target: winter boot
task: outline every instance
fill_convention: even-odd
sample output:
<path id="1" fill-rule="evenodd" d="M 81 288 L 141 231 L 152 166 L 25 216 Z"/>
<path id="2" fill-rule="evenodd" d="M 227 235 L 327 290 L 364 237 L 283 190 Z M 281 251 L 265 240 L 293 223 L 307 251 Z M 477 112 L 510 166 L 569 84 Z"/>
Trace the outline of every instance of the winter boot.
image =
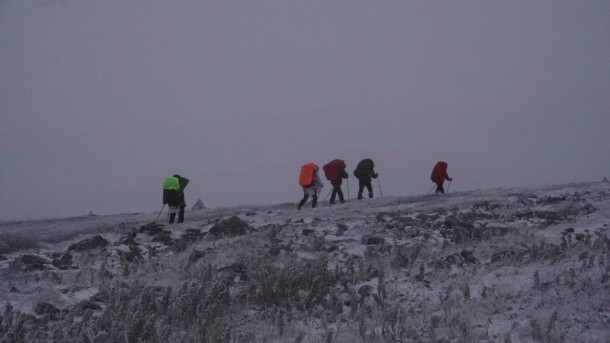
<path id="1" fill-rule="evenodd" d="M 368 196 L 369 198 L 373 198 L 373 192 L 369 192 Z"/>

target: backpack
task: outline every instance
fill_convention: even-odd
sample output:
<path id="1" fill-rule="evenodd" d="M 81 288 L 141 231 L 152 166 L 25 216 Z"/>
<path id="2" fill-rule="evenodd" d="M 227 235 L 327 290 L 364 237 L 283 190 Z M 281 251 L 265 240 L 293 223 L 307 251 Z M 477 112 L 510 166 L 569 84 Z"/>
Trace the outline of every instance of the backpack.
<path id="1" fill-rule="evenodd" d="M 341 172 L 346 166 L 345 162 L 340 159 L 336 159 L 328 163 L 323 166 L 323 169 L 325 173 L 325 177 L 330 181 L 334 181 L 340 179 L 341 177 Z"/>
<path id="2" fill-rule="evenodd" d="M 299 185 L 302 186 L 309 186 L 313 183 L 314 179 L 314 175 L 315 163 L 313 162 L 309 162 L 302 165 L 301 168 L 299 179 Z"/>
<path id="3" fill-rule="evenodd" d="M 163 189 L 167 189 L 178 190 L 180 185 L 179 184 L 179 179 L 175 177 L 171 176 L 166 178 L 163 181 Z"/>
<path id="4" fill-rule="evenodd" d="M 447 172 L 448 165 L 447 163 L 443 161 L 439 161 L 435 166 L 432 172 L 431 177 L 431 181 L 436 182 L 434 183 L 442 182 L 447 174 L 446 170 Z"/>
<path id="5" fill-rule="evenodd" d="M 364 177 L 365 178 L 371 178 L 369 177 L 372 173 L 374 168 L 374 164 L 372 160 L 367 158 L 360 161 L 357 166 L 355 172 L 354 170 L 354 175 L 358 178 Z"/>

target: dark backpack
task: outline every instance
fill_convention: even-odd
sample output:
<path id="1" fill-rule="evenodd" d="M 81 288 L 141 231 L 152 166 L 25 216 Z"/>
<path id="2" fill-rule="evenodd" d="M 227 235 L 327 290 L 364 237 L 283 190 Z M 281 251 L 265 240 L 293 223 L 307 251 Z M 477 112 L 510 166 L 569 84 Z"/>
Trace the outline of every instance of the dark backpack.
<path id="1" fill-rule="evenodd" d="M 358 178 L 370 178 L 373 172 L 374 168 L 374 164 L 372 160 L 367 158 L 359 162 L 354 172 L 354 176 Z"/>

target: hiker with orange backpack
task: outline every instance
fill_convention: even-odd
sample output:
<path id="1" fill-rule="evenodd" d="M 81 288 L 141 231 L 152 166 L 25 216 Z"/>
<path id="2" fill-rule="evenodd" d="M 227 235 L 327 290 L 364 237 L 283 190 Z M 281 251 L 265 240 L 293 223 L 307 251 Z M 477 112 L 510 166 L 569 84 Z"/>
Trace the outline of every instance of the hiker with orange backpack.
<path id="1" fill-rule="evenodd" d="M 299 185 L 301 185 L 303 189 L 304 195 L 297 207 L 299 211 L 308 199 L 311 194 L 312 198 L 312 208 L 316 208 L 318 196 L 323 186 L 323 184 L 318 174 L 319 167 L 313 162 L 309 162 L 302 165 L 300 174 L 299 179 Z"/>
<path id="2" fill-rule="evenodd" d="M 323 168 L 326 177 L 330 182 L 333 187 L 330 200 L 330 204 L 335 204 L 335 200 L 337 195 L 339 196 L 339 200 L 342 204 L 345 202 L 343 193 L 341 187 L 342 183 L 342 179 L 347 179 L 349 174 L 345 171 L 346 167 L 344 160 L 336 159 L 323 166 Z"/>
<path id="3" fill-rule="evenodd" d="M 443 185 L 445 180 L 452 181 L 452 178 L 448 176 L 447 172 L 448 164 L 443 161 L 439 161 L 435 166 L 432 172 L 431 177 L 431 181 L 436 184 L 436 189 L 435 193 L 439 193 L 443 194 L 445 193 Z"/>

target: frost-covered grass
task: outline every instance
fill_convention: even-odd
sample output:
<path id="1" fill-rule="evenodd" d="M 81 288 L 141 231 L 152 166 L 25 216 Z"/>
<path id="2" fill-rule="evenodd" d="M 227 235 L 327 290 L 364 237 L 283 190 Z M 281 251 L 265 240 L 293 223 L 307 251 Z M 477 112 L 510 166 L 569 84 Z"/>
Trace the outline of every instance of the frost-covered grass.
<path id="1" fill-rule="evenodd" d="M 228 208 L 188 213 L 186 224 L 167 226 L 141 226 L 152 221 L 151 215 L 140 215 L 141 222 L 125 222 L 126 216 L 99 218 L 99 222 L 66 221 L 61 232 L 70 239 L 34 246 L 11 247 L 0 262 L 0 306 L 5 307 L 0 317 L 0 340 L 10 342 L 436 342 L 608 342 L 610 335 L 609 249 L 610 185 L 595 183 L 532 189 L 480 191 L 444 196 L 393 197 L 349 202 L 343 205 L 298 211 L 291 205 Z M 218 222 L 234 216 L 249 224 L 243 235 L 216 237 L 207 232 Z M 99 234 L 108 244 L 78 251 L 72 244 Z"/>

